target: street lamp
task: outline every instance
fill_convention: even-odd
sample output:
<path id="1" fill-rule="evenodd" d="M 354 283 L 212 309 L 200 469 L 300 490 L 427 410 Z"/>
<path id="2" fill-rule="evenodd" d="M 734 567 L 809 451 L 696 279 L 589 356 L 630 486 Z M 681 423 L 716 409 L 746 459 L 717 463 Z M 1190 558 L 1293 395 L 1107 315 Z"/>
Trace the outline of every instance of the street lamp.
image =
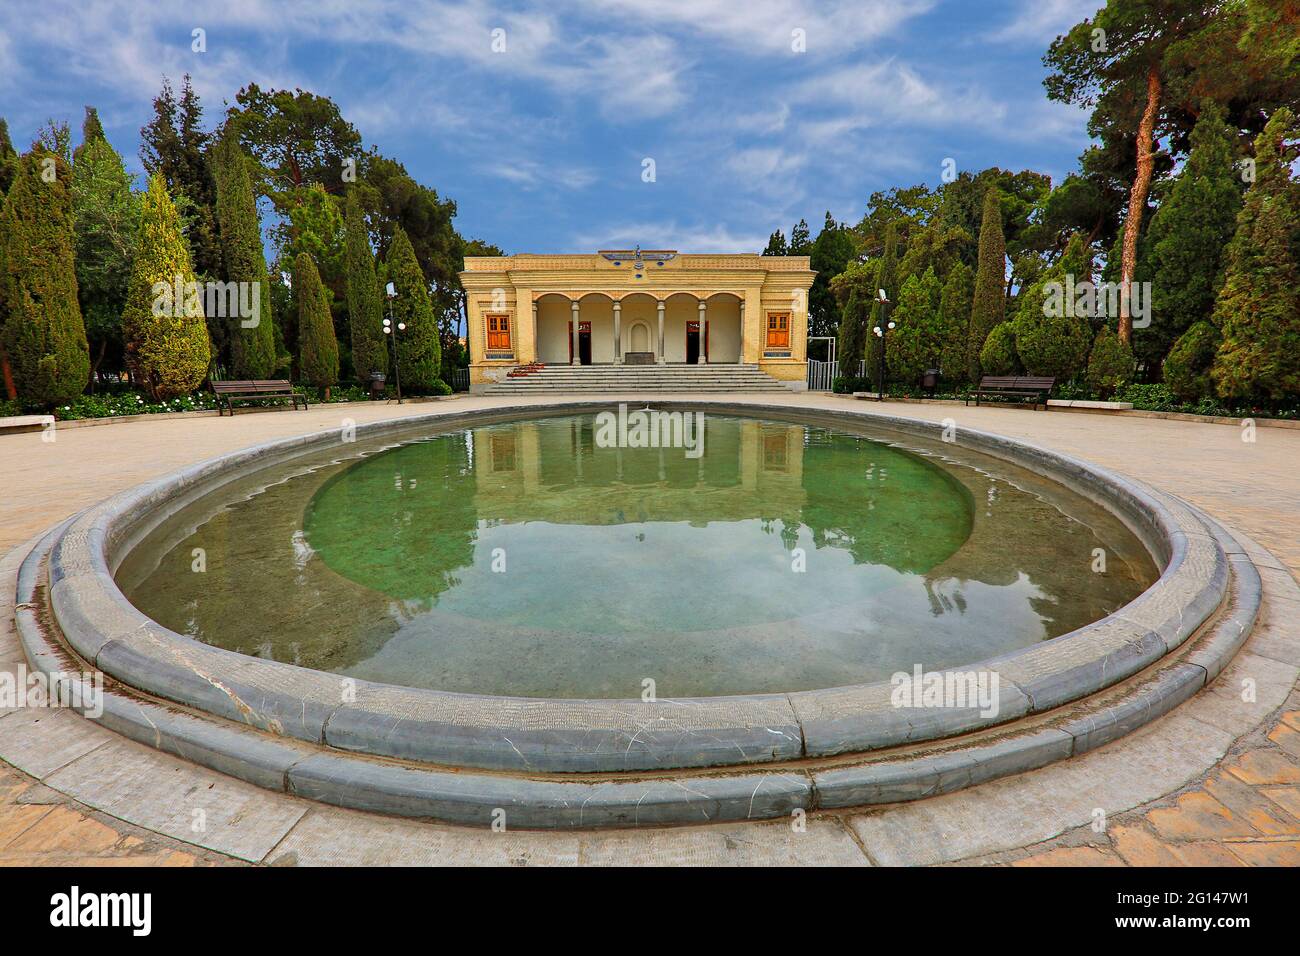
<path id="1" fill-rule="evenodd" d="M 887 309 L 890 302 L 887 298 L 884 288 L 878 290 L 878 300 L 881 305 L 881 324 L 874 327 L 873 332 L 880 340 L 880 352 L 878 386 L 878 401 L 883 402 L 885 397 L 886 343 L 886 335 L 888 331 L 893 330 L 896 326 L 895 321 L 887 321 Z"/>
<path id="2" fill-rule="evenodd" d="M 385 290 L 388 303 L 389 316 L 383 320 L 383 330 L 385 335 L 391 336 L 397 403 L 401 405 L 400 368 L 400 359 L 392 316 L 393 302 L 397 295 L 394 282 L 388 282 Z M 396 326 L 396 332 L 403 332 L 407 329 L 405 322 L 398 322 Z"/>

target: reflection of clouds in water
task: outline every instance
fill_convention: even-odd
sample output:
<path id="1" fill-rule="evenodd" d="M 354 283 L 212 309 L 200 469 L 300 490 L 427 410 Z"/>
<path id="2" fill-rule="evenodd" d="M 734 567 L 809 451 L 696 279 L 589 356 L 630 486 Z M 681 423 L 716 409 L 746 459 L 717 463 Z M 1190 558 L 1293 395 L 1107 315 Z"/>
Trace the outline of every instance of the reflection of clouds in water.
<path id="1" fill-rule="evenodd" d="M 553 696 L 637 696 L 641 676 L 655 676 L 662 694 L 676 696 L 794 690 L 881 678 L 916 661 L 928 668 L 964 663 L 1030 644 L 1083 623 L 1105 592 L 1097 576 L 1071 575 L 1073 548 L 1095 540 L 1093 515 L 1078 499 L 1040 488 L 1041 480 L 980 457 L 975 465 L 823 428 L 710 416 L 707 454 L 697 461 L 626 449 L 593 449 L 574 417 L 483 426 L 358 454 L 336 466 L 318 465 L 251 482 L 177 520 L 177 533 L 158 538 L 162 553 L 206 545 L 212 569 L 202 582 L 182 563 L 142 554 L 133 599 L 163 624 L 179 616 L 192 633 L 221 647 L 252 646 L 278 660 L 385 682 L 468 692 Z M 511 555 L 507 574 L 491 571 L 494 547 Z M 802 549 L 807 570 L 794 574 L 790 551 Z"/>
<path id="2" fill-rule="evenodd" d="M 300 529 L 294 531 L 291 537 L 291 542 L 293 550 L 293 558 L 295 566 L 300 571 L 306 568 L 309 561 L 315 556 L 315 552 L 307 541 L 304 532 Z"/>

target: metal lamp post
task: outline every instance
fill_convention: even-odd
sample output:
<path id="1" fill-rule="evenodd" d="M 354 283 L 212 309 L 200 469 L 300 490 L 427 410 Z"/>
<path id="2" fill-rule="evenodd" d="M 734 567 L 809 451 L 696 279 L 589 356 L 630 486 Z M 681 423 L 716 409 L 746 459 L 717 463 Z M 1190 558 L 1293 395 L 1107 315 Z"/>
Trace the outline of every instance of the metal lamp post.
<path id="1" fill-rule="evenodd" d="M 878 386 L 878 401 L 884 402 L 885 396 L 886 344 L 887 332 L 895 328 L 895 321 L 886 321 L 889 302 L 884 289 L 878 289 L 878 300 L 881 304 L 881 324 L 874 327 L 873 332 L 880 340 L 880 352 Z"/>
<path id="2" fill-rule="evenodd" d="M 391 337 L 397 403 L 401 405 L 402 399 L 400 381 L 400 360 L 396 333 L 406 331 L 406 323 L 400 322 L 394 327 L 392 316 L 393 301 L 397 295 L 394 282 L 389 282 L 386 286 L 386 293 L 389 316 L 383 320 L 383 330 L 385 335 Z"/>

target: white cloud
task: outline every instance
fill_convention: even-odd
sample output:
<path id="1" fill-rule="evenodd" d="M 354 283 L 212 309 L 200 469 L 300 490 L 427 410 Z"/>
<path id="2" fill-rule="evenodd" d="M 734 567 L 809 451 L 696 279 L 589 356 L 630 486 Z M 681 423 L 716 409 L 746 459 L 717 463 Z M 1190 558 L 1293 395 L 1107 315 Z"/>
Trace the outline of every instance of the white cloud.
<path id="1" fill-rule="evenodd" d="M 1021 42 L 1039 45 L 1045 49 L 1047 44 L 1079 22 L 1091 18 L 1104 4 L 1103 0 L 1023 0 L 1012 20 L 986 35 L 987 39 L 1004 42 Z"/>
<path id="2" fill-rule="evenodd" d="M 614 225 L 597 230 L 584 230 L 575 234 L 568 248 L 581 250 L 605 248 L 630 248 L 638 244 L 645 248 L 672 248 L 684 253 L 747 252 L 759 252 L 766 244 L 768 237 L 767 233 L 736 231 L 724 223 L 696 223 L 683 225 L 672 219 L 663 221 L 647 221 Z"/>

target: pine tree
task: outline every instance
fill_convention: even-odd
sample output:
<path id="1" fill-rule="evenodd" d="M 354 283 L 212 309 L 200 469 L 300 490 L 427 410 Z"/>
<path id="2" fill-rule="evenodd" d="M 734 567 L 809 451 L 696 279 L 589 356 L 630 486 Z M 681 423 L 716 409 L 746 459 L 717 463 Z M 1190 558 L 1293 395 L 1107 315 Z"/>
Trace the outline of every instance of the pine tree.
<path id="1" fill-rule="evenodd" d="M 47 406 L 67 401 L 84 391 L 89 375 L 88 346 L 77 296 L 70 170 L 63 157 L 36 147 L 22 159 L 0 215 L 0 306 L 5 314 L 0 346 L 18 396 L 28 401 Z"/>
<path id="2" fill-rule="evenodd" d="M 939 367 L 944 378 L 948 384 L 958 387 L 968 382 L 968 365 L 966 357 L 968 345 L 970 313 L 974 290 L 974 271 L 963 262 L 958 261 L 953 266 L 943 287 L 940 300 L 939 331 L 940 344 L 939 355 Z"/>
<path id="3" fill-rule="evenodd" d="M 1300 243 L 1300 187 L 1289 173 L 1294 154 L 1286 142 L 1298 134 L 1295 116 L 1286 108 L 1277 109 L 1255 143 L 1255 181 L 1248 189 L 1229 251 L 1225 279 L 1216 303 L 1214 318 L 1224 336 L 1211 373 L 1221 397 L 1275 402 L 1300 393 L 1300 262 L 1296 261 Z"/>
<path id="4" fill-rule="evenodd" d="M 1236 218 L 1242 202 L 1242 180 L 1234 165 L 1233 144 L 1236 135 L 1225 123 L 1221 108 L 1208 101 L 1191 135 L 1191 151 L 1182 170 L 1153 218 L 1143 244 L 1149 250 L 1141 271 L 1152 283 L 1152 323 L 1150 328 L 1134 330 L 1133 346 L 1138 357 L 1151 365 L 1159 364 L 1176 339 L 1194 323 L 1211 316 L 1217 291 L 1222 282 L 1224 253 L 1235 229 Z"/>
<path id="5" fill-rule="evenodd" d="M 257 309 L 254 315 L 226 316 L 232 377 L 238 379 L 268 379 L 274 372 L 277 361 L 271 298 L 258 214 L 249 168 L 249 160 L 232 131 L 228 131 L 212 149 L 212 167 L 216 184 L 216 210 L 222 260 L 227 281 L 238 284 L 242 288 L 257 288 L 256 296 L 239 293 L 235 298 L 244 303 L 256 302 Z"/>
<path id="6" fill-rule="evenodd" d="M 210 137 L 202 128 L 203 108 L 187 74 L 184 78 L 180 99 L 176 98 L 169 83 L 165 79 L 159 96 L 154 99 L 154 119 L 141 130 L 141 159 L 147 174 L 161 173 L 172 197 L 186 223 L 186 238 L 191 250 L 191 263 L 197 274 L 207 277 L 216 277 L 222 274 L 216 219 L 216 188 L 205 152 Z M 222 326 L 218 323 L 211 330 L 217 343 Z"/>
<path id="7" fill-rule="evenodd" d="M 338 382 L 338 350 L 329 303 L 329 295 L 322 283 L 314 261 L 307 253 L 300 253 L 295 260 L 293 289 L 298 304 L 299 350 L 299 366 L 302 379 L 324 392 L 325 400 L 329 399 L 329 389 Z"/>
<path id="8" fill-rule="evenodd" d="M 141 196 L 133 191 L 133 178 L 126 170 L 123 159 L 104 138 L 93 108 L 88 107 L 83 142 L 75 151 L 72 178 L 72 207 L 76 241 L 76 270 L 79 299 L 92 358 L 92 371 L 100 371 L 107 360 L 109 370 L 123 369 L 122 314 L 126 304 L 139 232 Z"/>
<path id="9" fill-rule="evenodd" d="M 386 373 L 388 364 L 387 342 L 382 330 L 382 303 L 369 236 L 359 203 L 350 195 L 346 204 L 345 227 L 345 262 L 348 320 L 351 338 L 352 360 L 357 379 L 363 383 L 368 382 L 372 372 Z"/>
<path id="10" fill-rule="evenodd" d="M 196 279 L 178 213 L 161 174 L 152 175 L 142 205 L 137 248 L 122 322 L 127 364 L 135 379 L 155 400 L 165 400 L 192 392 L 204 380 L 212 354 Z"/>
<path id="11" fill-rule="evenodd" d="M 398 227 L 389 248 L 387 263 L 387 280 L 395 284 L 396 296 L 391 307 L 394 324 L 405 323 L 406 328 L 398 333 L 397 346 L 400 363 L 399 373 L 404 388 L 413 392 L 444 393 L 448 387 L 440 380 L 441 352 L 438 330 L 425 280 L 405 231 Z"/>
<path id="12" fill-rule="evenodd" d="M 978 266 L 969 324 L 969 340 L 967 352 L 968 377 L 973 382 L 978 382 L 982 372 L 980 353 L 987 335 L 1004 320 L 1006 307 L 1005 288 L 1005 245 L 999 205 L 1000 193 L 996 188 L 990 188 L 985 192 L 979 241 Z"/>
<path id="13" fill-rule="evenodd" d="M 90 106 L 86 106 L 82 129 L 82 142 L 73 153 L 73 159 L 74 165 L 79 159 L 79 155 L 86 147 L 95 142 L 106 140 L 106 136 L 95 108 Z"/>
<path id="14" fill-rule="evenodd" d="M 788 255 L 794 256 L 809 255 L 811 250 L 811 241 L 810 230 L 805 220 L 801 219 L 792 229 L 788 249 Z"/>
<path id="15" fill-rule="evenodd" d="M 771 234 L 767 245 L 762 254 L 765 256 L 787 256 L 789 253 L 785 237 L 782 231 L 778 229 Z"/>

